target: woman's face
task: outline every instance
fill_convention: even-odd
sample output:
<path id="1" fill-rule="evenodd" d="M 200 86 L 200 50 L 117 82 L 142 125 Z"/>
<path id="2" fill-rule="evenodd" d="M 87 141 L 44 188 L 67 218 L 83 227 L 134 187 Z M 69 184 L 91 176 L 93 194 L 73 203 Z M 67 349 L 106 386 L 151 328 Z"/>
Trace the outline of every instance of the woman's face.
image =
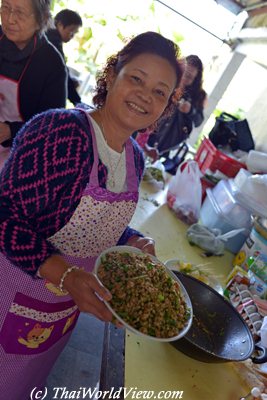
<path id="1" fill-rule="evenodd" d="M 118 74 L 110 77 L 107 88 L 108 92 L 105 105 L 106 112 L 110 113 L 111 117 L 124 129 L 132 132 L 150 125 L 159 118 L 165 109 L 176 84 L 176 74 L 174 69 L 169 62 L 165 59 L 153 54 L 145 53 L 137 56 L 122 68 Z"/>
<path id="2" fill-rule="evenodd" d="M 185 70 L 183 74 L 181 82 L 181 86 L 188 86 L 192 85 L 194 81 L 197 76 L 198 72 L 198 70 L 197 68 L 189 64 L 185 66 Z"/>
<path id="3" fill-rule="evenodd" d="M 39 28 L 35 16 L 31 0 L 2 0 L 1 11 L 2 28 L 4 33 L 8 39 L 15 43 L 19 49 L 23 49 L 28 43 L 34 35 Z"/>

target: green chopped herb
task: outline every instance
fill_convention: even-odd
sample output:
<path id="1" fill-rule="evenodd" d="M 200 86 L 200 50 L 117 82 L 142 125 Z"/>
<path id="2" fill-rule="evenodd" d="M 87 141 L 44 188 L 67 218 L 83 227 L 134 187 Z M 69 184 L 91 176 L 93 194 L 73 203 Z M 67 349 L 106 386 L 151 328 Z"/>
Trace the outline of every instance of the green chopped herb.
<path id="1" fill-rule="evenodd" d="M 165 298 L 164 295 L 160 294 L 158 296 L 158 300 L 161 302 L 163 302 Z"/>

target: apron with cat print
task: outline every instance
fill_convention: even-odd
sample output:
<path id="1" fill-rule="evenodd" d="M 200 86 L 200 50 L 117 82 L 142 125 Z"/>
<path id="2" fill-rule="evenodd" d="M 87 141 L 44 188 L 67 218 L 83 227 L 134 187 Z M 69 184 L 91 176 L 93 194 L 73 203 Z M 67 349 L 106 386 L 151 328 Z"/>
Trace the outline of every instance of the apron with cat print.
<path id="1" fill-rule="evenodd" d="M 32 278 L 13 265 L 0 253 L 0 261 L 2 277 L 0 285 L 1 290 L 0 333 L 0 388 L 1 398 L 11 400 L 27 400 L 32 390 L 36 391 L 41 389 L 55 361 L 67 342 L 79 315 L 77 307 L 68 295 L 64 295 L 52 284 L 44 280 Z M 135 168 L 133 147 L 129 139 L 126 145 L 126 173 L 127 192 L 114 193 L 104 188 L 99 187 L 98 176 L 98 165 L 99 161 L 95 136 L 91 126 L 94 154 L 94 162 L 90 176 L 90 181 L 85 189 L 79 205 L 68 223 L 49 240 L 64 253 L 64 257 L 68 260 L 70 264 L 82 267 L 88 271 L 92 271 L 96 259 L 100 252 L 107 248 L 116 244 L 132 217 L 138 200 L 138 181 Z"/>

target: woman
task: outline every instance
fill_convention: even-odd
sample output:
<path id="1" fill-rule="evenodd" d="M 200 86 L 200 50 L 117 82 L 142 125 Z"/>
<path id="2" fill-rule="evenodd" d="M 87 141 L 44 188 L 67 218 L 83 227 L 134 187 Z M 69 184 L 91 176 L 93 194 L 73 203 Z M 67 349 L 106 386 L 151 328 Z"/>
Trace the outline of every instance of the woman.
<path id="1" fill-rule="evenodd" d="M 202 86 L 203 84 L 203 65 L 201 59 L 196 55 L 190 55 L 185 58 L 185 70 L 182 79 L 181 85 L 183 89 L 183 96 L 179 99 L 178 104 L 178 108 L 181 113 L 186 114 L 188 121 L 190 120 L 188 127 L 188 133 L 189 135 L 193 127 L 193 126 L 198 127 L 202 123 L 204 119 L 203 110 L 206 105 L 207 95 Z"/>
<path id="2" fill-rule="evenodd" d="M 13 139 L 24 123 L 37 113 L 56 107 L 65 107 L 66 99 L 66 84 L 67 74 L 64 62 L 61 56 L 57 51 L 47 40 L 43 32 L 46 28 L 50 18 L 50 0 L 3 0 L 0 9 L 2 25 L 0 29 L 0 145 L 0 163 L 3 164 L 4 160 L 8 154 L 8 150 L 4 151 L 2 146 L 10 146 Z"/>
<path id="3" fill-rule="evenodd" d="M 58 50 L 61 54 L 64 60 L 66 59 L 63 49 L 63 43 L 68 43 L 75 35 L 79 30 L 82 25 L 82 20 L 79 14 L 72 10 L 64 9 L 57 13 L 54 19 L 54 23 L 55 27 L 50 29 L 45 33 L 48 39 Z M 68 98 L 73 105 L 81 103 L 81 98 L 77 91 L 79 83 L 77 79 L 71 75 L 70 71 L 68 69 Z"/>
<path id="4" fill-rule="evenodd" d="M 182 75 L 180 66 L 177 61 L 178 49 L 173 42 L 154 32 L 146 32 L 135 37 L 116 55 L 109 58 L 106 66 L 98 78 L 96 92 L 93 101 L 96 108 L 89 111 L 80 109 L 66 110 L 51 110 L 38 115 L 26 124 L 15 139 L 11 154 L 0 175 L 0 248 L 2 309 L 0 322 L 1 366 L 0 388 L 1 396 L 10 400 L 26 399 L 33 387 L 41 387 L 54 362 L 66 343 L 75 324 L 80 310 L 92 314 L 105 321 L 110 321 L 112 316 L 99 297 L 109 300 L 111 296 L 96 280 L 91 272 L 96 258 L 104 249 L 117 244 L 125 244 L 137 247 L 146 252 L 155 254 L 154 241 L 127 227 L 134 213 L 138 197 L 138 187 L 144 168 L 143 156 L 139 147 L 131 137 L 131 133 L 153 123 L 170 107 L 173 92 L 179 83 Z"/>
<path id="5" fill-rule="evenodd" d="M 174 109 L 172 115 L 167 118 L 162 118 L 155 132 L 148 137 L 148 146 L 156 146 L 160 155 L 164 156 L 166 160 L 164 163 L 165 168 L 170 174 L 175 174 L 178 166 L 185 156 L 187 147 L 183 142 L 187 140 L 194 127 L 200 126 L 204 119 L 203 111 L 207 102 L 207 95 L 203 88 L 203 63 L 197 55 L 190 55 L 185 58 L 184 71 L 179 91 L 174 96 L 177 100 L 174 99 Z M 169 151 L 178 148 L 177 154 L 170 156 Z M 181 90 L 183 94 L 181 95 Z"/>

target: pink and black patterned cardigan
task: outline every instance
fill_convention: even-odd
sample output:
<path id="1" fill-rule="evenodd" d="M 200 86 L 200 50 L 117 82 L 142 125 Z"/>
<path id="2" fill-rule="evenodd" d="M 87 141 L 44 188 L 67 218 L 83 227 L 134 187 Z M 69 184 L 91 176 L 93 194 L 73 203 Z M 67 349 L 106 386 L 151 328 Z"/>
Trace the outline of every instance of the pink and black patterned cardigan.
<path id="1" fill-rule="evenodd" d="M 93 154 L 91 133 L 87 118 L 84 112 L 78 109 L 56 109 L 39 114 L 26 123 L 17 136 L 12 147 L 11 155 L 7 161 L 0 175 L 0 251 L 15 265 L 19 267 L 27 273 L 34 276 L 40 265 L 51 255 L 59 252 L 46 239 L 54 234 L 64 226 L 70 219 L 79 203 L 84 189 L 89 180 L 90 173 L 93 163 Z M 143 155 L 138 145 L 132 140 L 135 157 L 136 172 L 140 182 L 144 168 L 144 162 Z M 105 187 L 107 172 L 106 167 L 99 161 L 99 185 Z M 140 234 L 128 227 L 120 239 L 119 244 L 125 243 L 132 234 Z"/>

